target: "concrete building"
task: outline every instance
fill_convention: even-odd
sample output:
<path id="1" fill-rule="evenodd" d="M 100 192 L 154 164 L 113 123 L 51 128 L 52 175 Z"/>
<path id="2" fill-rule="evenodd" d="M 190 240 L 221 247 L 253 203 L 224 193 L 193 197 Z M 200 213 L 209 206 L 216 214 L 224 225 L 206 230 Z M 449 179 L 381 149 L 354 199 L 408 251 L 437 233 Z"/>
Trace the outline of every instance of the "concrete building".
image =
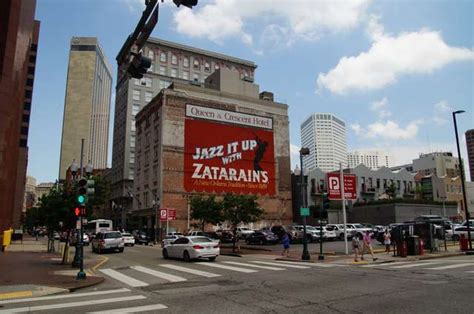
<path id="1" fill-rule="evenodd" d="M 266 92 L 259 93 L 259 86 L 241 78 L 238 71 L 222 67 L 207 78 L 203 87 L 188 83 L 175 82 L 168 88 L 163 90 L 136 115 L 136 164 L 134 182 L 134 209 L 130 216 L 139 217 L 139 225 L 152 229 L 157 222 L 156 200 L 160 199 L 160 208 L 168 208 L 176 210 L 176 220 L 170 221 L 170 230 L 186 231 L 190 227 L 189 212 L 189 198 L 193 195 L 221 195 L 225 193 L 247 194 L 258 195 L 258 203 L 265 211 L 264 219 L 253 227 L 257 227 L 279 223 L 287 224 L 292 222 L 291 200 L 289 133 L 288 105 L 273 101 L 273 94 Z"/>
<path id="2" fill-rule="evenodd" d="M 441 177 L 431 174 L 421 178 L 420 183 L 421 190 L 423 199 L 428 200 L 440 202 L 455 202 L 457 205 L 457 215 L 464 217 L 465 213 L 464 211 L 465 207 L 464 204 L 462 191 L 461 180 L 460 176 L 454 177 L 450 177 L 446 175 Z"/>
<path id="3" fill-rule="evenodd" d="M 413 160 L 413 172 L 420 172 L 425 175 L 433 174 L 440 177 L 446 175 L 450 177 L 456 177 L 460 175 L 459 165 L 459 161 L 457 157 L 454 157 L 452 153 L 448 152 L 432 152 L 434 153 L 420 154 L 419 158 Z"/>
<path id="4" fill-rule="evenodd" d="M 84 166 L 90 161 L 94 169 L 105 169 L 107 165 L 107 155 L 109 128 L 111 91 L 112 83 L 111 68 L 96 37 L 74 37 L 71 39 L 65 100 L 60 159 L 59 177 L 60 181 L 65 180 L 67 170 L 74 159 L 79 163 L 80 159 L 81 139 L 85 139 L 84 148 Z"/>
<path id="5" fill-rule="evenodd" d="M 23 212 L 25 213 L 27 209 L 31 208 L 31 207 L 35 206 L 36 202 L 37 202 L 36 193 L 36 180 L 35 178 L 31 176 L 27 176 L 26 179 L 25 192 L 24 199 Z"/>
<path id="6" fill-rule="evenodd" d="M 55 183 L 51 182 L 46 182 L 42 183 L 39 183 L 36 187 L 35 191 L 36 195 L 36 201 L 35 205 L 40 201 L 43 196 L 49 193 L 51 189 L 55 186 Z"/>
<path id="7" fill-rule="evenodd" d="M 466 144 L 467 153 L 468 159 L 468 165 L 470 173 L 470 181 L 473 182 L 474 180 L 474 129 L 470 129 L 465 132 Z M 465 169 L 466 168 L 468 166 L 464 165 Z"/>
<path id="8" fill-rule="evenodd" d="M 334 115 L 327 113 L 314 113 L 302 123 L 300 128 L 301 132 L 301 145 L 310 149 L 310 154 L 303 157 L 303 161 L 304 169 L 310 170 L 318 168 L 326 172 L 334 171 L 340 168 L 340 162 L 344 168 L 347 164 L 346 123 Z"/>
<path id="9" fill-rule="evenodd" d="M 5 0 L 0 2 L 0 233 L 11 226 L 19 228 L 24 202 L 28 153 L 28 141 L 29 125 L 32 102 L 34 78 L 40 26 L 40 22 L 34 20 L 36 0 Z"/>
<path id="10" fill-rule="evenodd" d="M 357 165 L 362 164 L 371 169 L 377 169 L 383 166 L 389 168 L 393 166 L 393 157 L 390 155 L 380 151 L 368 151 L 356 150 L 358 151 L 348 152 L 347 157 L 347 166 L 350 168 L 355 168 Z"/>
<path id="11" fill-rule="evenodd" d="M 236 70 L 241 78 L 251 83 L 254 78 L 254 72 L 257 66 L 253 62 L 209 51 L 150 37 L 143 49 L 145 55 L 152 59 L 152 66 L 142 79 L 129 79 L 126 75 L 126 64 L 118 64 L 114 121 L 113 147 L 111 180 L 112 184 L 111 198 L 115 205 L 121 209 L 121 220 L 118 226 L 125 226 L 126 220 L 126 213 L 132 209 L 133 183 L 136 170 L 136 134 L 135 115 L 163 89 L 168 87 L 172 82 L 191 83 L 197 86 L 205 86 L 204 80 L 216 70 L 223 68 Z M 121 60 L 122 55 L 126 53 L 122 48 L 116 59 Z"/>

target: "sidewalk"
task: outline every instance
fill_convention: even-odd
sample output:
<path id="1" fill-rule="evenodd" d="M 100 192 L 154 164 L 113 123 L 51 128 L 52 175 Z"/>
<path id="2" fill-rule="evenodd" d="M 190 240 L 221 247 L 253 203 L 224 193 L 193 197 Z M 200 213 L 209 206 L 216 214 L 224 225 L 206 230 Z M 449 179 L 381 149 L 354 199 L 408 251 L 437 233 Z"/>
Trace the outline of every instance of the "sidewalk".
<path id="1" fill-rule="evenodd" d="M 103 281 L 103 277 L 95 276 L 92 269 L 101 260 L 97 260 L 96 257 L 91 258 L 87 257 L 84 261 L 84 266 L 87 276 L 86 280 L 76 280 L 77 269 L 73 269 L 70 264 L 64 265 L 61 264 L 61 258 L 58 253 L 47 253 L 47 241 L 43 239 L 37 241 L 33 238 L 25 238 L 22 243 L 19 241 L 14 242 L 6 251 L 0 254 L 0 300 L 5 299 L 36 296 L 67 292 L 97 284 Z"/>

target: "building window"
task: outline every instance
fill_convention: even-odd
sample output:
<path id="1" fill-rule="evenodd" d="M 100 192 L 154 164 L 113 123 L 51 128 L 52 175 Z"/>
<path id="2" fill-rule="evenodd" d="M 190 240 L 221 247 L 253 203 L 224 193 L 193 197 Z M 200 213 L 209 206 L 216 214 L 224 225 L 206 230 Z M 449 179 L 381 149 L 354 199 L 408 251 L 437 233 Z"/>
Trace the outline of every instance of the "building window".
<path id="1" fill-rule="evenodd" d="M 152 99 L 152 94 L 153 96 L 152 92 L 145 92 L 145 100 L 146 102 L 150 102 Z"/>
<path id="2" fill-rule="evenodd" d="M 172 77 L 176 78 L 177 76 L 177 71 L 178 73 L 177 69 L 173 68 L 171 68 L 171 77 Z"/>
<path id="3" fill-rule="evenodd" d="M 129 179 L 132 180 L 134 179 L 134 171 L 130 169 L 129 172 Z"/>
<path id="4" fill-rule="evenodd" d="M 29 58 L 29 62 L 31 63 L 35 63 L 36 59 L 36 55 L 30 55 Z"/>
<path id="5" fill-rule="evenodd" d="M 29 66 L 28 69 L 28 74 L 33 75 L 34 75 L 35 71 L 35 67 Z"/>
<path id="6" fill-rule="evenodd" d="M 164 66 L 160 66 L 159 69 L 159 74 L 162 75 L 166 75 L 166 67 Z"/>
<path id="7" fill-rule="evenodd" d="M 148 132 L 145 136 L 145 147 L 146 147 L 150 146 L 150 142 L 151 134 Z"/>
<path id="8" fill-rule="evenodd" d="M 27 123 L 29 122 L 29 118 L 30 118 L 29 114 L 23 114 L 22 118 L 22 122 Z"/>
<path id="9" fill-rule="evenodd" d="M 167 56 L 166 58 L 166 54 L 165 52 L 161 52 L 160 55 L 160 61 L 162 62 L 166 62 Z"/>
<path id="10" fill-rule="evenodd" d="M 130 141 L 130 147 L 133 147 L 131 148 L 135 147 L 136 143 L 136 139 L 135 136 L 131 136 Z"/>
<path id="11" fill-rule="evenodd" d="M 140 105 L 136 104 L 133 104 L 132 107 L 132 115 L 135 116 L 140 110 Z"/>
<path id="12" fill-rule="evenodd" d="M 193 73 L 193 81 L 199 82 L 199 73 Z"/>
<path id="13" fill-rule="evenodd" d="M 189 59 L 188 57 L 184 57 L 183 60 L 183 67 L 184 67 L 188 68 L 189 66 Z"/>
<path id="14" fill-rule="evenodd" d="M 25 126 L 21 127 L 21 134 L 24 135 L 28 135 L 28 127 L 23 127 Z"/>
<path id="15" fill-rule="evenodd" d="M 35 81 L 31 78 L 28 78 L 26 84 L 27 86 L 32 87 L 33 85 L 33 81 Z"/>
<path id="16" fill-rule="evenodd" d="M 31 103 L 29 102 L 25 102 L 24 104 L 24 108 L 22 109 L 27 110 L 29 110 L 27 111 L 31 110 Z"/>
<path id="17" fill-rule="evenodd" d="M 150 78 L 144 78 L 144 83 L 146 84 L 143 84 L 147 87 L 152 87 L 152 79 Z"/>
<path id="18" fill-rule="evenodd" d="M 199 70 L 200 66 L 199 60 L 195 59 L 194 58 L 193 67 L 193 68 Z"/>
<path id="19" fill-rule="evenodd" d="M 136 121 L 135 120 L 131 120 L 131 131 L 136 131 Z"/>
<path id="20" fill-rule="evenodd" d="M 154 56 L 154 52 L 151 48 L 148 52 L 148 57 L 153 60 L 154 60 L 155 54 Z"/>
<path id="21" fill-rule="evenodd" d="M 139 86 L 141 85 L 141 83 L 140 79 L 135 78 L 133 79 L 134 81 L 134 85 Z"/>
<path id="22" fill-rule="evenodd" d="M 171 64 L 176 65 L 178 64 L 178 59 L 176 55 L 174 54 L 172 54 L 171 57 Z"/>
<path id="23" fill-rule="evenodd" d="M 207 60 L 205 63 L 205 70 L 206 72 L 210 72 L 210 64 Z"/>
<path id="24" fill-rule="evenodd" d="M 139 102 L 140 98 L 140 91 L 138 90 L 133 90 L 133 100 L 138 100 Z"/>
<path id="25" fill-rule="evenodd" d="M 20 139 L 20 147 L 27 147 L 27 140 L 25 139 Z"/>
<path id="26" fill-rule="evenodd" d="M 33 51 L 37 52 L 35 51 L 37 51 L 37 46 L 38 48 L 37 44 L 33 44 L 35 43 L 31 44 L 30 50 Z"/>
<path id="27" fill-rule="evenodd" d="M 214 69 L 217 70 L 220 68 L 218 64 L 215 64 Z"/>
<path id="28" fill-rule="evenodd" d="M 130 153 L 129 162 L 132 163 L 130 164 L 135 163 L 135 154 L 134 153 Z"/>
<path id="29" fill-rule="evenodd" d="M 25 90 L 25 98 L 30 98 L 31 100 L 32 96 L 32 91 L 30 90 Z"/>
<path id="30" fill-rule="evenodd" d="M 187 71 L 183 71 L 182 74 L 182 78 L 185 80 L 189 80 L 189 72 Z"/>

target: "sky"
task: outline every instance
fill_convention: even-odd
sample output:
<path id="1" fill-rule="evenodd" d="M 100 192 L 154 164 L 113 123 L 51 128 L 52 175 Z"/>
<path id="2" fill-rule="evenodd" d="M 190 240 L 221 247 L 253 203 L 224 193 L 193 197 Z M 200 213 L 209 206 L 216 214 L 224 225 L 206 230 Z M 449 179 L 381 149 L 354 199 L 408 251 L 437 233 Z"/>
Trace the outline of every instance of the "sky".
<path id="1" fill-rule="evenodd" d="M 450 151 L 457 156 L 451 111 L 464 109 L 466 113 L 457 116 L 462 155 L 466 158 L 464 131 L 474 128 L 474 2 L 466 0 L 384 1 L 358 0 L 200 0 L 195 8 L 177 7 L 169 0 L 165 0 L 160 6 L 159 21 L 151 36 L 252 61 L 258 65 L 254 82 L 260 85 L 260 90 L 273 91 L 276 101 L 288 104 L 289 109 L 292 168 L 298 163 L 298 151 L 300 147 L 300 125 L 311 114 L 317 112 L 331 113 L 346 121 L 348 150 L 377 149 L 393 155 L 396 164 L 409 163 L 421 153 L 437 151 Z M 70 39 L 74 36 L 96 36 L 113 68 L 114 86 L 116 75 L 116 56 L 127 36 L 133 31 L 144 9 L 144 0 L 37 0 L 36 18 L 41 24 L 30 127 L 28 173 L 40 182 L 55 181 L 58 176 L 60 148 Z M 111 163 L 115 88 L 113 87 L 108 161 Z"/>

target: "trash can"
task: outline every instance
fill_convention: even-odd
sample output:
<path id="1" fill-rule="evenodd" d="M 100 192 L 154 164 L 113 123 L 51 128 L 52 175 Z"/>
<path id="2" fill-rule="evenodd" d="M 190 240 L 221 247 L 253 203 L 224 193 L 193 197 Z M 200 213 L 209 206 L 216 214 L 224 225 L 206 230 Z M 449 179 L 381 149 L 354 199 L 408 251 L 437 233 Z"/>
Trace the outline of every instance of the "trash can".
<path id="1" fill-rule="evenodd" d="M 413 235 L 408 238 L 408 244 L 407 242 L 408 248 L 408 255 L 420 255 L 419 238 L 418 236 L 414 235 Z"/>
<path id="2" fill-rule="evenodd" d="M 460 246 L 460 250 L 463 251 L 467 251 L 468 249 L 468 240 L 463 233 L 462 235 L 461 233 L 459 242 Z"/>

